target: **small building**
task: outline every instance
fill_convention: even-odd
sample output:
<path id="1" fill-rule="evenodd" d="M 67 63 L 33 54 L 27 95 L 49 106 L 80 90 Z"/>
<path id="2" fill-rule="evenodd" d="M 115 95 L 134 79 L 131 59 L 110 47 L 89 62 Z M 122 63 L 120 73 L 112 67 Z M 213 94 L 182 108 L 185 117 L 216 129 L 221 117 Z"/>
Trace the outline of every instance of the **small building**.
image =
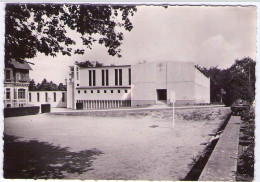
<path id="1" fill-rule="evenodd" d="M 12 59 L 5 64 L 5 68 L 4 73 L 5 73 L 4 84 L 4 107 L 22 107 L 27 105 L 28 103 L 28 96 L 29 76 L 29 71 L 32 70 L 28 63 L 26 62 L 21 63 L 16 61 Z"/>
<path id="2" fill-rule="evenodd" d="M 67 107 L 69 108 L 76 109 L 77 103 L 81 103 L 83 105 L 83 109 L 96 109 L 120 107 L 141 106 L 159 104 L 171 104 L 171 99 L 175 94 L 176 105 L 185 105 L 199 103 L 210 103 L 210 79 L 204 75 L 195 67 L 194 63 L 186 62 L 148 62 L 140 64 L 132 65 L 109 66 L 89 68 L 81 68 L 75 65 L 71 69 L 70 78 L 67 84 Z"/>

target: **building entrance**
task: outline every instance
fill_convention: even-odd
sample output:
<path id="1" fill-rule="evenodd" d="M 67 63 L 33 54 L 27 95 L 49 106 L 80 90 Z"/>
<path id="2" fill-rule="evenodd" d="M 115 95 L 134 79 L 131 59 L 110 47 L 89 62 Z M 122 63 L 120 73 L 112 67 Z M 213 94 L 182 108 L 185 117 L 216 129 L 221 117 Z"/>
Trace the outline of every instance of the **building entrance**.
<path id="1" fill-rule="evenodd" d="M 157 100 L 160 101 L 166 101 L 167 99 L 167 90 L 165 89 L 157 89 Z"/>

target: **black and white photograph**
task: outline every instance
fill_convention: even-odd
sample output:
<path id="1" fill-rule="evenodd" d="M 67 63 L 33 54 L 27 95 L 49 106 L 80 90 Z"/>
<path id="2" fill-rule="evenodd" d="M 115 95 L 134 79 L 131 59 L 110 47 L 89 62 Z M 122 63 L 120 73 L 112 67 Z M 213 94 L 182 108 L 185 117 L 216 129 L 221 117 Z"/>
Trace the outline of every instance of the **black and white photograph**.
<path id="1" fill-rule="evenodd" d="M 255 181 L 255 121 L 256 91 L 257 21 L 257 5 L 243 5 L 199 4 L 195 5 L 166 3 L 157 4 L 123 3 L 55 2 L 49 3 L 3 3 L 3 50 L 2 91 L 3 119 L 1 123 L 3 130 L 3 179 L 9 179 L 118 180 L 177 181 Z"/>

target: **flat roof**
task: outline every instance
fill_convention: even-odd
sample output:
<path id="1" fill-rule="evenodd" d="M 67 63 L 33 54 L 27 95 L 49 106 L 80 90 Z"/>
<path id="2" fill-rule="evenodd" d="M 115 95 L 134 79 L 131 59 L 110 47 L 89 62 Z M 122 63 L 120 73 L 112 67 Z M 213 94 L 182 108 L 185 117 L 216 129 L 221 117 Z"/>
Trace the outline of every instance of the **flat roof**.
<path id="1" fill-rule="evenodd" d="M 99 69 L 106 68 L 110 68 L 123 67 L 131 67 L 131 65 L 116 65 L 118 66 L 114 65 L 116 66 L 108 66 L 94 67 L 86 67 L 86 68 L 78 66 L 80 69 L 96 69 L 101 68 Z"/>

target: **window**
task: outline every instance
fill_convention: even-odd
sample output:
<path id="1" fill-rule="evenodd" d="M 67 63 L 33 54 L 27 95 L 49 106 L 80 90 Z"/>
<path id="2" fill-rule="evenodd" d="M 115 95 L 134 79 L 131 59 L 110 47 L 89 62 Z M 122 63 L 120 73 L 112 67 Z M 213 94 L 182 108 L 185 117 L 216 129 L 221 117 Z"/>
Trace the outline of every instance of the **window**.
<path id="1" fill-rule="evenodd" d="M 120 93 L 120 90 L 118 90 L 118 93 Z"/>
<path id="2" fill-rule="evenodd" d="M 65 94 L 66 93 L 62 92 L 62 102 L 65 102 Z"/>
<path id="3" fill-rule="evenodd" d="M 45 92 L 45 102 L 48 102 L 48 94 L 49 93 Z"/>
<path id="4" fill-rule="evenodd" d="M 113 90 L 111 90 L 111 93 L 113 93 Z"/>
<path id="5" fill-rule="evenodd" d="M 11 107 L 11 104 L 7 104 L 7 107 Z"/>
<path id="6" fill-rule="evenodd" d="M 110 85 L 109 84 L 109 73 L 107 69 L 106 71 L 106 86 Z"/>
<path id="7" fill-rule="evenodd" d="M 37 102 L 40 102 L 40 95 L 41 94 L 37 93 Z"/>
<path id="8" fill-rule="evenodd" d="M 85 91 L 84 89 L 84 93 L 87 93 L 86 89 Z"/>
<path id="9" fill-rule="evenodd" d="M 119 85 L 122 85 L 122 69 L 119 69 Z"/>
<path id="10" fill-rule="evenodd" d="M 97 93 L 100 93 L 100 90 L 97 90 Z"/>
<path id="11" fill-rule="evenodd" d="M 129 67 L 128 71 L 129 75 L 128 74 L 129 78 L 129 85 L 131 85 L 131 69 Z"/>
<path id="12" fill-rule="evenodd" d="M 79 84 L 76 85 L 79 86 Z"/>
<path id="13" fill-rule="evenodd" d="M 80 90 L 78 90 L 79 95 L 80 94 Z"/>
<path id="14" fill-rule="evenodd" d="M 31 93 L 29 93 L 29 102 L 31 102 Z"/>
<path id="15" fill-rule="evenodd" d="M 92 77 L 91 70 L 89 70 L 89 86 L 92 86 Z"/>
<path id="16" fill-rule="evenodd" d="M 55 99 L 53 99 L 55 103 L 56 101 L 56 92 L 53 93 L 53 98 Z"/>
<path id="17" fill-rule="evenodd" d="M 11 77 L 11 71 L 10 70 L 6 70 L 5 74 L 6 73 L 5 77 L 6 75 L 6 81 L 10 81 Z"/>
<path id="18" fill-rule="evenodd" d="M 105 93 L 107 93 L 105 89 L 104 92 Z"/>
<path id="19" fill-rule="evenodd" d="M 10 88 L 6 88 L 6 99 L 11 99 L 11 94 L 10 96 L 11 93 Z"/>
<path id="20" fill-rule="evenodd" d="M 126 91 L 125 89 L 125 93 L 128 93 L 127 89 Z"/>
<path id="21" fill-rule="evenodd" d="M 79 68 L 77 66 L 76 73 L 77 80 L 79 80 Z"/>
<path id="22" fill-rule="evenodd" d="M 96 75 L 95 77 L 96 73 L 95 75 L 96 71 L 94 69 L 93 72 L 93 86 L 96 86 Z"/>
<path id="23" fill-rule="evenodd" d="M 18 99 L 25 99 L 25 89 L 18 89 Z"/>
<path id="24" fill-rule="evenodd" d="M 102 86 L 105 86 L 105 72 L 106 71 L 102 70 Z"/>
<path id="25" fill-rule="evenodd" d="M 20 73 L 19 81 L 27 81 L 27 78 L 25 73 Z"/>
<path id="26" fill-rule="evenodd" d="M 96 71 L 94 70 L 89 70 L 89 86 L 96 86 Z"/>
<path id="27" fill-rule="evenodd" d="M 91 90 L 91 93 L 93 93 L 93 90 Z"/>
<path id="28" fill-rule="evenodd" d="M 117 87 L 118 83 L 118 69 L 115 69 L 115 84 Z"/>

